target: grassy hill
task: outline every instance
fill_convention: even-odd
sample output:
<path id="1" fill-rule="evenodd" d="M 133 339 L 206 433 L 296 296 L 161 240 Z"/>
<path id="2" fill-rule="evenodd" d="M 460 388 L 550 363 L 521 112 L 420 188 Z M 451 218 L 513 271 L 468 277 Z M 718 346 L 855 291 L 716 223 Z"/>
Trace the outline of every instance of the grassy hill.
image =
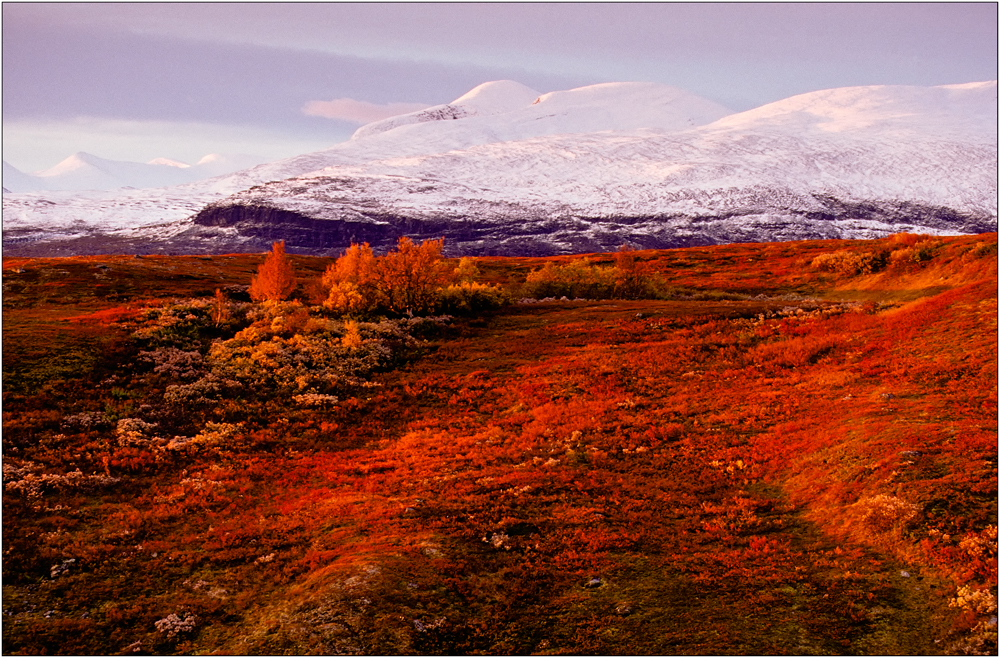
<path id="1" fill-rule="evenodd" d="M 225 653 L 504 654 L 895 654 L 996 653 L 997 570 L 997 237 L 991 234 L 948 238 L 900 235 L 873 241 L 818 241 L 720 246 L 634 253 L 646 299 L 574 299 L 611 285 L 614 256 L 475 259 L 477 282 L 499 286 L 520 303 L 452 317 L 341 317 L 320 307 L 317 281 L 332 259 L 293 256 L 301 300 L 267 305 L 250 302 L 245 290 L 264 255 L 37 258 L 3 260 L 3 652 L 9 654 Z"/>

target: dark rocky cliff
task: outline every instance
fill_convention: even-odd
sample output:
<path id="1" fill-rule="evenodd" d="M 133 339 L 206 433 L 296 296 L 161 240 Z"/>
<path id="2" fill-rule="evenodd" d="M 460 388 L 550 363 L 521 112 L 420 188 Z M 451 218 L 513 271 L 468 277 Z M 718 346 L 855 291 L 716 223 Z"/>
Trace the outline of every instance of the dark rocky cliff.
<path id="1" fill-rule="evenodd" d="M 404 235 L 416 241 L 445 237 L 446 252 L 452 255 L 485 255 L 534 256 L 614 250 L 625 242 L 639 248 L 666 248 L 738 242 L 757 242 L 844 237 L 842 224 L 876 222 L 892 230 L 918 232 L 982 233 L 996 230 L 994 217 L 964 214 L 948 208 L 929 207 L 906 202 L 886 203 L 847 202 L 831 197 L 816 197 L 824 209 L 806 211 L 793 209 L 751 208 L 710 216 L 543 217 L 527 215 L 468 218 L 457 216 L 414 217 L 345 207 L 342 212 L 324 211 L 332 218 L 319 218 L 265 204 L 230 203 L 209 205 L 192 218 L 194 227 L 177 238 L 181 241 L 197 241 L 209 247 L 214 239 L 225 250 L 240 246 L 265 250 L 274 240 L 284 240 L 288 248 L 299 253 L 336 256 L 352 243 L 368 243 L 379 253 L 389 249 Z"/>

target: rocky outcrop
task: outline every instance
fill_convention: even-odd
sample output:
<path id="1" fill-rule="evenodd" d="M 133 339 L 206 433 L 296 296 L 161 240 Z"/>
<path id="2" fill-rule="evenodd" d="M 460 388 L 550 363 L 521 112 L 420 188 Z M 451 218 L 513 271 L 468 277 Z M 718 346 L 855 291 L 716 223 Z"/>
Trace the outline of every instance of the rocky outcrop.
<path id="1" fill-rule="evenodd" d="M 975 233 L 996 230 L 993 217 L 910 203 L 847 202 L 828 196 L 816 196 L 822 210 L 750 208 L 707 216 L 666 215 L 654 216 L 537 216 L 522 208 L 510 208 L 508 214 L 477 212 L 477 217 L 405 215 L 348 206 L 323 209 L 323 218 L 264 204 L 211 204 L 192 218 L 195 227 L 175 237 L 175 242 L 226 250 L 241 246 L 246 250 L 263 250 L 275 240 L 283 240 L 292 252 L 336 256 L 352 243 L 368 243 L 378 252 L 386 252 L 404 235 L 416 241 L 443 237 L 448 255 L 475 255 L 532 256 L 611 251 L 624 244 L 647 249 L 681 247 L 740 242 L 857 237 L 875 237 L 894 232 L 952 232 Z"/>

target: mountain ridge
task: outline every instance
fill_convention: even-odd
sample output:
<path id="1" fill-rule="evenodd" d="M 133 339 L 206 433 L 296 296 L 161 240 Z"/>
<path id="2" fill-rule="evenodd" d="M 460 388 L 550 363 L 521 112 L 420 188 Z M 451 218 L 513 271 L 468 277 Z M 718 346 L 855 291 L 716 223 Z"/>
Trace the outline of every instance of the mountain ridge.
<path id="1" fill-rule="evenodd" d="M 91 248 L 103 236 L 122 245 L 157 249 L 227 251 L 264 249 L 270 239 L 282 239 L 303 253 L 334 254 L 352 241 L 366 240 L 383 249 L 402 233 L 446 238 L 452 253 L 543 254 L 613 249 L 623 242 L 652 247 L 830 237 L 876 237 L 898 231 L 950 234 L 996 230 L 996 81 L 936 87 L 878 86 L 820 90 L 736 114 L 681 90 L 652 83 L 611 83 L 539 95 L 525 105 L 535 91 L 514 83 L 486 83 L 446 106 L 462 108 L 462 97 L 482 101 L 463 117 L 422 115 L 433 108 L 381 121 L 379 130 L 359 130 L 351 140 L 327 149 L 196 183 L 149 192 L 131 191 L 114 201 L 133 209 L 132 214 L 115 206 L 89 234 Z M 59 244 L 71 250 L 73 226 L 95 205 L 111 206 L 96 195 L 60 198 L 55 209 L 42 196 L 6 195 L 5 216 L 24 243 Z M 46 213 L 54 220 L 46 226 L 37 217 Z"/>
<path id="2" fill-rule="evenodd" d="M 4 160 L 4 187 L 13 193 L 24 192 L 59 192 L 110 191 L 126 188 L 144 189 L 175 186 L 199 181 L 243 170 L 263 163 L 260 157 L 244 154 L 207 154 L 193 165 L 164 157 L 157 158 L 145 163 L 107 159 L 87 152 L 80 151 L 68 156 L 52 167 L 33 173 L 25 173 Z"/>
<path id="3" fill-rule="evenodd" d="M 869 87 L 813 92 L 669 134 L 654 130 L 548 135 L 507 142 L 472 145 L 464 150 L 331 168 L 245 190 L 204 209 L 194 220 L 201 227 L 229 227 L 248 237 L 277 221 L 307 249 L 325 249 L 330 240 L 310 241 L 309 231 L 374 242 L 380 249 L 390 247 L 395 234 L 405 231 L 431 236 L 438 232 L 450 238 L 457 253 L 536 255 L 613 249 L 624 241 L 652 249 L 730 241 L 761 241 L 818 237 L 874 237 L 900 231 L 940 233 L 991 231 L 996 226 L 996 127 L 983 119 L 995 111 L 995 82 L 951 88 Z"/>

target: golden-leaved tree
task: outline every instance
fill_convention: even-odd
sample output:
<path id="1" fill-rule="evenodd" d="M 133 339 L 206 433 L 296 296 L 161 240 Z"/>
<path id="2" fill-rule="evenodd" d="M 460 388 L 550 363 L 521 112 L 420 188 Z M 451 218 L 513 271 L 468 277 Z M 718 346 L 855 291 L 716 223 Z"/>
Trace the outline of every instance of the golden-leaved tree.
<path id="1" fill-rule="evenodd" d="M 636 260 L 635 253 L 628 245 L 622 245 L 614 255 L 615 269 L 615 296 L 624 299 L 639 299 L 650 293 L 650 280 L 646 268 Z"/>
<path id="2" fill-rule="evenodd" d="M 325 307 L 341 313 L 350 314 L 368 313 L 380 305 L 376 265 L 376 257 L 367 242 L 361 245 L 353 244 L 332 264 L 328 266 L 321 279 L 321 287 L 327 293 L 323 303 Z"/>
<path id="3" fill-rule="evenodd" d="M 396 313 L 403 313 L 407 312 L 420 313 L 433 310 L 437 291 L 448 282 L 451 273 L 442 263 L 443 239 L 425 240 L 418 246 L 405 236 L 398 239 L 397 250 L 388 252 L 382 261 L 380 271 L 383 288 L 387 294 L 389 310 Z"/>
<path id="4" fill-rule="evenodd" d="M 288 298 L 296 287 L 296 281 L 293 268 L 284 248 L 284 241 L 278 241 L 273 243 L 271 251 L 259 267 L 256 275 L 252 279 L 249 291 L 251 298 L 256 301 L 281 301 Z"/>
<path id="5" fill-rule="evenodd" d="M 326 292 L 325 307 L 341 313 L 356 314 L 387 312 L 396 314 L 428 312 L 434 310 L 439 289 L 448 283 L 453 273 L 442 262 L 443 239 L 427 240 L 418 245 L 406 237 L 400 237 L 395 250 L 382 257 L 375 256 L 368 244 L 353 244 L 322 274 L 321 285 Z"/>

